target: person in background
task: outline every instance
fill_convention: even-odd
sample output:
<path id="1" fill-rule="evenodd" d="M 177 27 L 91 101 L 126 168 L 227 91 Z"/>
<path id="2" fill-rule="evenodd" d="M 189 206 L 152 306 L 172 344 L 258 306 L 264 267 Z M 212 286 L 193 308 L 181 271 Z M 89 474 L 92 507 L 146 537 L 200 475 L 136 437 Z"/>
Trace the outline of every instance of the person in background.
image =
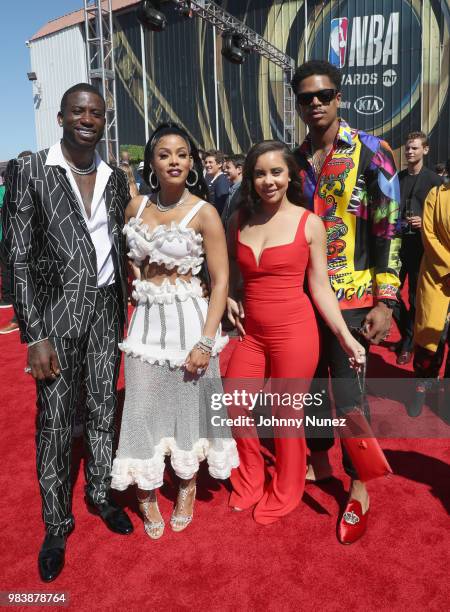
<path id="1" fill-rule="evenodd" d="M 429 152 L 429 143 L 425 133 L 419 131 L 408 134 L 405 144 L 405 153 L 407 161 L 407 168 L 399 173 L 401 201 L 401 215 L 403 228 L 400 255 L 401 264 L 400 277 L 402 284 L 408 279 L 408 293 L 409 311 L 398 292 L 398 302 L 394 305 L 393 314 L 398 326 L 401 336 L 400 342 L 392 347 L 397 351 L 397 365 L 407 365 L 412 359 L 413 337 L 417 284 L 423 251 L 421 232 L 423 206 L 426 197 L 432 188 L 442 184 L 442 178 L 424 165 L 424 160 Z"/>
<path id="2" fill-rule="evenodd" d="M 121 163 L 119 167 L 124 171 L 126 175 L 128 180 L 128 184 L 131 198 L 135 197 L 139 195 L 139 191 L 132 168 L 128 163 L 123 164 Z"/>
<path id="3" fill-rule="evenodd" d="M 385 141 L 350 126 L 338 117 L 342 73 L 329 62 L 313 60 L 302 64 L 296 71 L 291 83 L 300 116 L 309 129 L 308 136 L 295 153 L 300 168 L 304 205 L 321 217 L 326 229 L 328 274 L 347 325 L 352 328 L 368 351 L 371 343 L 377 344 L 388 335 L 399 284 L 399 256 L 398 221 L 400 202 L 398 179 L 391 149 Z M 321 379 L 331 378 L 337 416 L 342 417 L 363 405 L 366 419 L 370 418 L 357 378 L 336 338 L 326 326 L 322 325 L 322 351 L 316 375 L 315 391 L 321 391 Z M 345 472 L 352 479 L 347 505 L 338 526 L 338 540 L 344 544 L 350 544 L 358 540 L 366 530 L 369 508 L 369 494 L 343 446 L 342 451 Z M 314 482 L 328 477 L 332 474 L 327 454 L 334 442 L 332 428 L 327 432 L 322 428 L 320 437 L 313 437 L 314 431 L 306 432 L 311 453 L 307 479 Z M 321 416 L 330 417 L 331 403 L 326 399 L 323 404 Z"/>
<path id="4" fill-rule="evenodd" d="M 148 185 L 147 184 L 143 177 L 144 163 L 142 160 L 138 165 L 137 170 L 138 179 L 140 179 L 135 183 L 138 185 L 138 189 L 139 195 L 148 195 L 152 193 L 152 191 Z"/>
<path id="5" fill-rule="evenodd" d="M 442 176 L 444 184 L 448 184 L 450 181 L 450 171 L 448 170 L 450 167 L 450 158 L 448 158 L 446 164 L 446 170 L 443 176 Z"/>
<path id="6" fill-rule="evenodd" d="M 420 267 L 417 294 L 416 316 L 414 330 L 414 371 L 418 379 L 414 401 L 406 406 L 410 416 L 419 416 L 423 407 L 427 390 L 431 387 L 432 381 L 437 379 L 443 362 L 446 343 L 448 347 L 444 376 L 444 400 L 447 404 L 444 411 L 448 418 L 450 407 L 450 207 L 450 184 L 432 188 L 426 198 L 423 209 L 422 226 L 422 238 L 424 253 Z M 450 159 L 447 163 L 447 172 L 450 173 Z"/>
<path id="7" fill-rule="evenodd" d="M 19 159 L 27 157 L 32 155 L 34 153 L 30 150 L 25 150 L 18 154 L 17 159 Z"/>
<path id="8" fill-rule="evenodd" d="M 209 201 L 213 204 L 220 215 L 222 213 L 229 191 L 230 184 L 228 179 L 222 171 L 222 167 L 224 160 L 224 155 L 220 151 L 210 150 L 205 155 L 204 163 L 206 171 L 206 175 L 205 177 L 210 196 Z"/>
<path id="9" fill-rule="evenodd" d="M 1 283 L 0 308 L 8 308 L 12 307 L 12 302 L 5 293 L 5 281 L 7 281 L 7 277 L 6 268 L 1 260 Z M 5 173 L 3 172 L 1 173 L 0 196 L 0 215 L 2 209 L 5 191 L 5 187 L 4 180 Z M 2 229 L 0 223 L 0 243 L 1 245 L 2 233 Z"/>
<path id="10" fill-rule="evenodd" d="M 128 151 L 124 150 L 125 151 L 122 151 L 120 155 L 120 160 L 119 165 L 123 170 L 123 166 L 130 166 L 130 160 Z"/>
<path id="11" fill-rule="evenodd" d="M 206 175 L 206 171 L 204 162 L 206 154 L 206 151 L 202 149 L 200 149 L 198 150 L 200 159 L 202 164 L 203 172 L 203 177 L 207 176 Z"/>
<path id="12" fill-rule="evenodd" d="M 7 271 L 6 263 L 3 262 L 3 258 L 2 256 L 1 269 L 1 276 L 2 296 L 0 304 L 2 308 L 12 307 L 11 285 L 10 276 Z M 14 313 L 12 318 L 5 326 L 0 328 L 0 335 L 4 335 L 18 331 L 19 331 L 19 326 L 16 314 Z M 32 151 L 28 150 L 20 152 L 16 159 L 21 159 L 32 155 Z M 0 242 L 2 232 L 0 226 Z M 5 187 L 3 184 L 3 192 L 5 191 Z M 3 202 L 3 196 L 2 198 L 2 204 Z"/>
<path id="13" fill-rule="evenodd" d="M 445 177 L 447 173 L 446 170 L 446 163 L 444 162 L 438 162 L 435 166 L 434 168 L 434 172 L 438 175 L 442 177 Z"/>
<path id="14" fill-rule="evenodd" d="M 224 173 L 227 177 L 230 183 L 229 192 L 221 216 L 222 221 L 226 230 L 230 218 L 237 207 L 239 200 L 243 168 L 245 160 L 245 156 L 238 154 L 229 157 L 225 164 L 225 168 Z"/>

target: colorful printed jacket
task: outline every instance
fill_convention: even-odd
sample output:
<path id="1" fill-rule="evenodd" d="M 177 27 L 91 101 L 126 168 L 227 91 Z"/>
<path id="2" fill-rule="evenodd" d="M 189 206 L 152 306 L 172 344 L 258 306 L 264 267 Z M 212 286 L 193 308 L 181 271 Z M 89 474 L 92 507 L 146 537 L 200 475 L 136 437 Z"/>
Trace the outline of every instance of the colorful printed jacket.
<path id="1" fill-rule="evenodd" d="M 332 150 L 325 161 L 317 182 L 311 162 L 312 157 L 310 141 L 308 137 L 294 153 L 299 164 L 306 206 L 322 218 L 326 227 L 328 267 L 330 281 L 342 309 L 372 307 L 380 297 L 395 300 L 399 282 L 399 257 L 400 241 L 398 237 L 400 200 L 400 189 L 392 153 L 387 143 L 372 135 L 351 128 L 341 119 L 340 128 Z"/>

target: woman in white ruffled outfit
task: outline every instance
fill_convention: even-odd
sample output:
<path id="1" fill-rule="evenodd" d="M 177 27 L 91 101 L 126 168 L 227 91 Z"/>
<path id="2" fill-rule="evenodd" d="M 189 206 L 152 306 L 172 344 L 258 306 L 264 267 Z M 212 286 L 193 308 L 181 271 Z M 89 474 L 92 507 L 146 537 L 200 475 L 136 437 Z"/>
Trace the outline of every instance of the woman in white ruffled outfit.
<path id="1" fill-rule="evenodd" d="M 164 522 L 158 507 L 156 491 L 163 483 L 165 456 L 169 454 L 173 469 L 181 480 L 177 500 L 170 523 L 173 530 L 182 531 L 192 521 L 196 476 L 200 461 L 207 459 L 210 475 L 224 480 L 239 463 L 235 441 L 221 428 L 220 437 L 211 436 L 211 393 L 222 393 L 218 355 L 229 339 L 221 335 L 220 322 L 225 307 L 228 288 L 228 261 L 225 238 L 220 218 L 214 207 L 204 201 L 207 190 L 197 149 L 184 130 L 173 124 L 165 124 L 156 129 L 145 149 L 144 177 L 154 190 L 153 196 L 132 198 L 127 208 L 125 232 L 135 276 L 133 295 L 136 305 L 122 349 L 125 354 L 125 373 L 126 393 L 118 448 L 112 471 L 112 487 L 121 491 L 135 483 L 146 533 L 155 540 L 164 532 Z M 211 283 L 210 303 L 203 297 L 198 275 L 206 255 Z"/>

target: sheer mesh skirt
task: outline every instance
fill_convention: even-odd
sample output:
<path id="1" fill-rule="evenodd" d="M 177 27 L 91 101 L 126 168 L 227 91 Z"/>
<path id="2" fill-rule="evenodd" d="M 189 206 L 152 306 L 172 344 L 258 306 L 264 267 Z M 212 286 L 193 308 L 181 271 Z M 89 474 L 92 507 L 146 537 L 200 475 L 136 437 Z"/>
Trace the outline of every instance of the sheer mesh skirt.
<path id="1" fill-rule="evenodd" d="M 112 488 L 123 490 L 133 483 L 145 490 L 155 489 L 163 485 L 164 459 L 168 454 L 175 472 L 181 479 L 190 479 L 198 470 L 199 462 L 206 459 L 211 476 L 220 479 L 228 478 L 232 468 L 237 467 L 239 462 L 236 446 L 230 431 L 228 437 L 223 437 L 225 431 L 221 428 L 220 438 L 215 438 L 211 422 L 212 411 L 210 405 L 211 393 L 223 393 L 220 375 L 218 357 L 212 357 L 206 371 L 199 377 L 193 377 L 181 368 L 172 368 L 169 363 L 161 365 L 152 364 L 127 355 L 125 361 L 126 395 L 118 448 L 112 471 Z"/>

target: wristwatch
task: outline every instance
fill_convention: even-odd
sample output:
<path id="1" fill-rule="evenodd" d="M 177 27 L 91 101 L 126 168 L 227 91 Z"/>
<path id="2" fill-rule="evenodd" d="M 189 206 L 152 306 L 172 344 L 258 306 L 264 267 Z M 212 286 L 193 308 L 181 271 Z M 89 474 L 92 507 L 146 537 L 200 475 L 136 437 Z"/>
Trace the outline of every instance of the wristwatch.
<path id="1" fill-rule="evenodd" d="M 397 301 L 393 299 L 383 298 L 379 299 L 378 298 L 378 303 L 382 303 L 392 310 L 394 309 L 397 303 Z"/>

